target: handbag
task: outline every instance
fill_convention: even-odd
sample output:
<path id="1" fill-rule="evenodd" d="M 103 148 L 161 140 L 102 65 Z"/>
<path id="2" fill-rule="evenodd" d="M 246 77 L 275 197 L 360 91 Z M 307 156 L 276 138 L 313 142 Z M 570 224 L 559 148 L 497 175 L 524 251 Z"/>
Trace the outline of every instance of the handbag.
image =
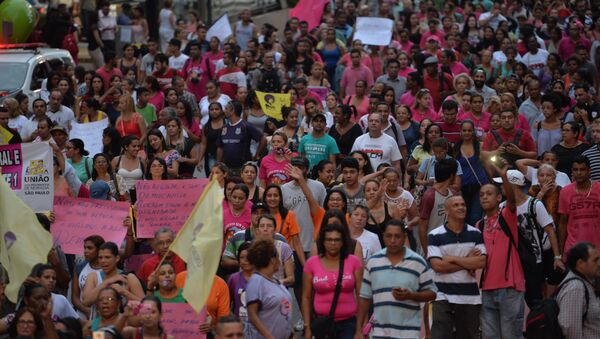
<path id="1" fill-rule="evenodd" d="M 318 339 L 332 339 L 336 338 L 337 329 L 335 325 L 334 319 L 334 315 L 341 288 L 344 266 L 344 259 L 340 256 L 340 261 L 338 277 L 332 303 L 330 310 L 329 315 L 324 317 L 315 317 L 311 322 L 311 331 L 313 336 Z"/>
<path id="2" fill-rule="evenodd" d="M 415 193 L 414 195 L 415 201 L 417 208 L 420 208 L 422 198 L 424 194 L 428 187 L 424 185 L 417 185 L 415 189 Z M 433 156 L 430 158 L 428 158 L 424 160 L 429 162 L 428 163 L 425 171 L 425 175 L 427 175 L 433 162 Z"/>

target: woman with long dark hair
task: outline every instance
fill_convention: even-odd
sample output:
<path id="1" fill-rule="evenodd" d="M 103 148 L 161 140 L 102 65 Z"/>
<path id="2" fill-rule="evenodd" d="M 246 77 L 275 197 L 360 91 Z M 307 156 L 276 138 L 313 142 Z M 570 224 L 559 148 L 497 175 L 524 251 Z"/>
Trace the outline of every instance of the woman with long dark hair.
<path id="1" fill-rule="evenodd" d="M 85 282 L 90 274 L 99 272 L 101 269 L 98 258 L 100 246 L 106 241 L 101 236 L 97 235 L 93 235 L 84 239 L 83 245 L 84 249 L 84 260 L 77 263 L 73 271 L 72 276 L 71 292 L 72 294 L 71 298 L 74 308 L 87 318 L 90 318 L 91 314 L 91 308 L 83 304 L 83 290 Z"/>
<path id="2" fill-rule="evenodd" d="M 340 160 L 350 154 L 354 141 L 363 134 L 363 132 L 359 125 L 354 122 L 357 118 L 357 112 L 355 107 L 347 104 L 342 104 L 337 106 L 333 113 L 335 124 L 329 131 L 329 135 L 334 138 L 338 146 L 340 152 L 337 157 Z"/>
<path id="3" fill-rule="evenodd" d="M 103 140 L 102 138 L 103 149 L 102 153 L 106 155 L 110 159 L 112 159 L 120 154 L 121 148 L 121 137 L 117 130 L 113 127 L 109 126 L 103 130 Z"/>
<path id="4" fill-rule="evenodd" d="M 181 119 L 177 117 L 171 117 L 167 119 L 166 130 L 167 134 L 166 139 L 167 147 L 176 150 L 179 155 L 177 162 L 179 165 L 179 176 L 187 179 L 192 178 L 195 168 L 199 161 L 198 156 L 198 152 L 193 141 L 189 137 L 185 137 L 184 134 L 183 125 Z"/>
<path id="5" fill-rule="evenodd" d="M 129 201 L 130 199 L 129 193 L 125 181 L 123 177 L 114 173 L 109 158 L 105 154 L 99 153 L 93 157 L 93 168 L 91 178 L 87 181 L 86 185 L 89 189 L 94 181 L 100 180 L 105 181 L 110 187 L 111 196 L 117 200 L 122 201 Z"/>
<path id="6" fill-rule="evenodd" d="M 161 325 L 162 305 L 160 298 L 153 296 L 145 296 L 142 300 L 140 304 L 135 306 L 129 304 L 126 308 L 125 315 L 127 317 L 131 317 L 132 313 L 138 312 L 138 316 L 141 322 L 141 326 L 136 328 L 129 326 L 123 329 L 122 334 L 124 339 L 152 339 L 156 338 L 163 339 L 174 339 L 173 335 L 168 335 Z"/>
<path id="7" fill-rule="evenodd" d="M 218 102 L 211 102 L 208 107 L 209 113 L 208 112 L 209 117 L 207 123 L 203 125 L 203 137 L 200 144 L 198 168 L 200 170 L 204 168 L 207 178 L 209 175 L 212 168 L 216 162 L 216 158 L 217 142 L 221 134 L 222 129 L 225 124 L 224 114 L 222 105 Z"/>
<path id="8" fill-rule="evenodd" d="M 149 160 L 146 170 L 145 179 L 148 180 L 168 180 L 168 168 L 163 158 L 155 157 Z"/>
<path id="9" fill-rule="evenodd" d="M 162 133 L 157 129 L 152 129 L 148 134 L 148 142 L 149 146 L 147 152 L 149 158 L 154 157 L 159 157 L 164 160 L 168 167 L 169 173 L 168 173 L 170 178 L 177 178 L 179 175 L 179 164 L 178 160 L 180 156 L 177 150 L 172 149 L 168 148 L 164 137 Z"/>
<path id="10" fill-rule="evenodd" d="M 472 121 L 466 120 L 461 123 L 461 127 L 460 140 L 454 145 L 454 154 L 463 171 L 461 179 L 461 190 L 467 209 L 467 215 L 466 222 L 470 225 L 474 225 L 481 219 L 483 212 L 480 202 L 479 195 L 480 188 L 490 182 L 484 164 L 485 152 L 481 150 L 479 141 L 476 135 L 475 126 Z"/>

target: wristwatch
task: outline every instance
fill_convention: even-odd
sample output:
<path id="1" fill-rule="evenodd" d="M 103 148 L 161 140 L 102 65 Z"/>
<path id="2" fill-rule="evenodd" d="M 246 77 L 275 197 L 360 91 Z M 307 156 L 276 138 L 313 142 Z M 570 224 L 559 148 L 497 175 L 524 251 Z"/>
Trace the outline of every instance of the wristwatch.
<path id="1" fill-rule="evenodd" d="M 554 260 L 562 260 L 562 255 L 556 255 L 558 256 L 554 256 Z"/>

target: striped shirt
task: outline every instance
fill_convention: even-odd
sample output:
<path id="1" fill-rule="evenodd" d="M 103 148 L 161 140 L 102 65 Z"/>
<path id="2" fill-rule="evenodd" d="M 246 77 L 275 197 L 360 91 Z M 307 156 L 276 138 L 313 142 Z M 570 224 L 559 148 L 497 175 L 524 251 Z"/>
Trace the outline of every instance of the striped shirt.
<path id="1" fill-rule="evenodd" d="M 445 224 L 431 231 L 428 236 L 428 252 L 429 256 L 428 260 L 435 258 L 441 259 L 445 256 L 449 256 L 466 257 L 472 249 L 477 248 L 482 254 L 486 255 L 486 250 L 481 232 L 475 227 L 468 225 L 458 234 L 447 228 Z M 436 300 L 446 300 L 451 303 L 456 304 L 481 304 L 481 295 L 477 283 L 476 277 L 472 276 L 467 270 L 461 270 L 451 273 L 445 273 L 435 272 L 434 281 L 438 289 Z"/>
<path id="2" fill-rule="evenodd" d="M 600 182 L 600 144 L 593 146 L 588 149 L 581 154 L 585 156 L 589 159 L 591 166 L 591 175 L 590 179 L 596 182 Z"/>
<path id="3" fill-rule="evenodd" d="M 374 308 L 373 327 L 370 334 L 372 338 L 419 338 L 421 327 L 421 310 L 420 303 L 411 300 L 399 301 L 392 296 L 392 289 L 400 287 L 420 292 L 426 290 L 437 291 L 433 279 L 434 273 L 426 262 L 420 255 L 406 247 L 404 259 L 393 266 L 386 254 L 388 249 L 383 249 L 370 257 L 366 264 L 360 293 L 360 297 L 364 299 L 372 299 Z"/>

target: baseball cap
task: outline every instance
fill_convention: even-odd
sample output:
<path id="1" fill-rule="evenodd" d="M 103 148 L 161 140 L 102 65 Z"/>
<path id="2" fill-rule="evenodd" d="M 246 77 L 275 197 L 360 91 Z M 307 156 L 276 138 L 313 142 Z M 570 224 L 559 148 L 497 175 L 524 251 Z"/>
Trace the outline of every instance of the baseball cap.
<path id="1" fill-rule="evenodd" d="M 308 159 L 302 156 L 297 156 L 292 158 L 290 163 L 294 166 L 306 168 L 308 169 L 310 165 Z"/>
<path id="2" fill-rule="evenodd" d="M 255 204 L 254 203 L 251 209 L 252 213 L 253 213 L 261 209 L 268 211 L 268 210 L 267 206 L 263 203 L 261 202 L 259 202 Z"/>
<path id="3" fill-rule="evenodd" d="M 326 116 L 322 111 L 321 113 L 320 111 L 316 113 L 313 118 L 314 119 L 318 117 L 322 117 L 325 121 L 326 120 Z"/>
<path id="4" fill-rule="evenodd" d="M 438 62 L 438 58 L 435 56 L 430 56 L 426 58 L 424 62 L 425 65 L 430 64 L 437 64 Z"/>
<path id="5" fill-rule="evenodd" d="M 525 178 L 523 174 L 523 173 L 518 170 L 508 170 L 507 173 L 507 177 L 510 184 L 513 184 L 519 186 L 525 186 Z M 503 183 L 503 181 L 501 177 L 496 177 L 492 179 L 495 181 L 493 182 L 499 183 Z"/>
<path id="6" fill-rule="evenodd" d="M 66 129 L 63 127 L 58 125 L 56 126 L 55 126 L 50 130 L 50 134 L 51 133 L 58 131 L 65 133 L 67 136 L 68 134 L 68 133 Z"/>
<path id="7" fill-rule="evenodd" d="M 101 180 L 95 180 L 90 186 L 90 196 L 92 199 L 103 200 L 109 200 L 109 198 L 110 186 L 105 181 Z"/>

